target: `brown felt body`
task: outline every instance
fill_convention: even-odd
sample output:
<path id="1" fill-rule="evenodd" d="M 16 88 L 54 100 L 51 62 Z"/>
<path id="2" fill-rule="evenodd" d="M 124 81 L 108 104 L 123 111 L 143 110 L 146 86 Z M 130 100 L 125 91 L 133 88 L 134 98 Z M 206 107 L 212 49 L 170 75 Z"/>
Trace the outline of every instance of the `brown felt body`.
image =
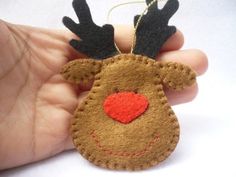
<path id="1" fill-rule="evenodd" d="M 157 62 L 144 56 L 129 54 L 123 54 L 101 61 L 95 61 L 91 59 L 76 60 L 71 62 L 64 66 L 61 73 L 69 82 L 79 83 L 94 78 L 95 80 L 92 88 L 86 99 L 75 111 L 71 130 L 74 144 L 81 154 L 87 159 L 96 165 L 112 169 L 138 170 L 150 167 L 159 163 L 167 158 L 175 148 L 179 139 L 179 125 L 177 119 L 168 102 L 163 90 L 163 85 L 173 89 L 180 90 L 195 83 L 196 76 L 194 72 L 188 67 L 178 63 L 167 62 L 169 63 Z M 129 124 L 123 124 L 108 117 L 103 109 L 103 103 L 107 96 L 117 91 L 121 92 L 126 91 L 133 91 L 143 95 L 148 99 L 149 105 L 148 109 L 140 116 Z"/>

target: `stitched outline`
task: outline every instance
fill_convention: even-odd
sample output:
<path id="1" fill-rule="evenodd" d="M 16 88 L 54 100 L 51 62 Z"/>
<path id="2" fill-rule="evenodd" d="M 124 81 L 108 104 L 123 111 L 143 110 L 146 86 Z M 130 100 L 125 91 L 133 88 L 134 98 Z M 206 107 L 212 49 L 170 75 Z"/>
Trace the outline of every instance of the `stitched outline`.
<path id="1" fill-rule="evenodd" d="M 175 83 L 172 81 L 168 81 L 167 76 L 162 76 L 162 80 L 164 84 L 168 86 L 170 88 L 174 90 L 182 90 L 188 86 L 192 85 L 196 80 L 196 74 L 195 72 L 191 70 L 191 68 L 184 65 L 179 65 L 179 63 L 173 62 L 169 62 L 165 63 L 162 63 L 165 65 L 160 69 L 165 70 L 167 70 L 167 74 L 168 74 L 168 70 L 172 70 L 179 71 L 181 73 L 186 73 L 188 78 L 187 80 L 186 78 L 186 82 L 182 83 Z M 163 75 L 162 72 L 161 75 Z"/>
<path id="2" fill-rule="evenodd" d="M 160 81 L 164 77 L 160 77 L 160 73 L 155 74 L 158 76 L 154 81 L 154 86 L 155 84 L 162 105 L 167 108 L 167 111 L 169 115 L 169 118 L 173 120 L 171 122 L 174 132 L 171 139 L 170 140 L 170 145 L 168 149 L 162 153 L 157 157 L 154 157 L 151 161 L 137 166 L 138 165 L 125 165 L 118 163 L 110 162 L 109 160 L 105 161 L 98 159 L 92 154 L 88 153 L 85 147 L 78 141 L 77 142 L 77 137 L 76 133 L 78 132 L 78 127 L 77 129 L 76 121 L 77 117 L 76 116 L 74 120 L 72 120 L 72 126 L 71 128 L 72 132 L 73 142 L 77 149 L 81 154 L 83 156 L 88 160 L 94 164 L 101 167 L 110 169 L 125 170 L 138 170 L 145 169 L 158 164 L 167 158 L 174 150 L 179 140 L 179 125 L 176 117 L 171 107 L 168 103 L 167 99 L 163 90 L 163 87 Z M 107 67 L 105 66 L 121 61 L 119 60 L 124 60 L 128 59 L 133 60 L 140 62 L 140 64 L 144 64 L 154 66 L 160 69 L 161 69 L 165 68 L 164 64 L 167 64 L 164 62 L 157 62 L 152 60 L 148 60 L 149 58 L 145 56 L 129 54 L 122 54 L 107 59 L 101 62 L 100 72 L 96 73 L 94 83 L 97 82 L 98 85 L 94 85 L 90 92 L 88 96 L 84 101 L 81 106 L 76 112 L 79 111 L 84 111 L 85 102 L 92 96 L 96 95 L 96 87 L 99 87 L 100 76 L 102 68 L 103 67 Z"/>
<path id="3" fill-rule="evenodd" d="M 93 130 L 90 134 L 95 143 L 98 148 L 108 155 L 110 155 L 122 157 L 127 157 L 131 158 L 136 157 L 140 157 L 144 155 L 145 155 L 145 153 L 149 152 L 157 141 L 161 139 L 160 138 L 159 135 L 157 135 L 147 143 L 147 145 L 141 150 L 133 152 L 128 152 L 122 151 L 114 152 L 113 150 L 105 148 L 106 147 L 102 146 L 97 135 L 95 134 L 95 130 Z"/>
<path id="4" fill-rule="evenodd" d="M 96 74 L 100 72 L 101 71 L 101 67 L 102 65 L 101 61 L 97 61 L 93 59 L 87 58 L 89 59 L 80 59 L 74 60 L 70 62 L 65 65 L 64 66 L 60 72 L 60 73 L 64 78 L 64 79 L 68 81 L 76 84 L 85 83 L 87 82 L 96 76 Z M 77 76 L 71 76 L 71 68 L 79 64 L 83 64 L 85 63 L 90 64 L 95 67 L 90 73 L 83 75 L 85 76 L 80 76 L 78 79 Z M 66 66 L 68 67 L 65 67 Z"/>

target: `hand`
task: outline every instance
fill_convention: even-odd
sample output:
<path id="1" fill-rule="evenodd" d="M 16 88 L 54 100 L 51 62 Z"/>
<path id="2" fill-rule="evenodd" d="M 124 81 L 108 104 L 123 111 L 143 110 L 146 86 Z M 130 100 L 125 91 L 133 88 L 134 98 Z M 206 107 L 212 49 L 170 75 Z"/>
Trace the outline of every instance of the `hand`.
<path id="1" fill-rule="evenodd" d="M 70 122 L 73 117 L 73 112 L 86 94 L 81 93 L 90 89 L 89 85 L 74 86 L 65 82 L 59 74 L 61 67 L 70 60 L 78 58 L 82 55 L 73 50 L 68 43 L 70 39 L 75 38 L 71 32 L 62 30 L 50 30 L 18 25 L 10 24 L 6 22 L 0 21 L 0 101 L 0 169 L 5 169 L 37 161 L 49 157 L 66 150 L 73 149 L 72 141 L 69 132 Z M 176 51 L 183 45 L 183 35 L 178 31 L 175 35 L 170 38 L 163 47 L 162 52 L 158 59 L 168 61 L 173 60 L 190 66 L 200 75 L 207 69 L 207 58 L 203 53 L 197 50 Z M 132 39 L 132 27 L 120 26 L 116 28 L 116 42 L 123 52 L 130 50 Z M 178 104 L 190 101 L 197 95 L 197 87 L 196 85 L 186 90 L 178 93 L 166 91 L 171 104 Z"/>

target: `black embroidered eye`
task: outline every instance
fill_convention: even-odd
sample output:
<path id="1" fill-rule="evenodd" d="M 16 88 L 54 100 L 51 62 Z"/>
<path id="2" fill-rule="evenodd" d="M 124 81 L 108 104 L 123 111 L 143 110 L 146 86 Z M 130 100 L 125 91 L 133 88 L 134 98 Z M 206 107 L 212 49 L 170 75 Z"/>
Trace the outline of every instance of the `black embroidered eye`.
<path id="1" fill-rule="evenodd" d="M 116 94 L 117 93 L 119 92 L 119 89 L 116 87 L 114 87 L 113 90 Z"/>
<path id="2" fill-rule="evenodd" d="M 138 88 L 136 88 L 136 90 L 135 88 L 133 92 L 137 94 L 138 92 Z"/>

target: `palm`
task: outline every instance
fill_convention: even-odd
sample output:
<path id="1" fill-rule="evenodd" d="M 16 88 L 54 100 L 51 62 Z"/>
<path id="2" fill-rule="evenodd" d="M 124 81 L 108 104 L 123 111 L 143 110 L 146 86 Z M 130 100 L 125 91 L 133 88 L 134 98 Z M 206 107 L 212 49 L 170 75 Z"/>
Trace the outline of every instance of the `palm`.
<path id="1" fill-rule="evenodd" d="M 35 161 L 47 157 L 64 150 L 70 148 L 70 138 L 68 135 L 70 119 L 72 116 L 73 110 L 77 104 L 77 97 L 73 87 L 63 82 L 62 77 L 58 74 L 61 66 L 67 62 L 69 57 L 70 49 L 66 42 L 61 41 L 62 35 L 48 31 L 25 27 L 1 23 L 0 28 L 0 41 L 1 45 L 0 54 L 1 67 L 0 74 L 0 101 L 1 105 L 0 110 L 0 137 L 1 141 L 0 148 L 0 161 L 5 161 L 7 166 L 12 166 L 27 163 L 25 162 Z M 13 160 L 16 164 L 12 164 Z"/>

